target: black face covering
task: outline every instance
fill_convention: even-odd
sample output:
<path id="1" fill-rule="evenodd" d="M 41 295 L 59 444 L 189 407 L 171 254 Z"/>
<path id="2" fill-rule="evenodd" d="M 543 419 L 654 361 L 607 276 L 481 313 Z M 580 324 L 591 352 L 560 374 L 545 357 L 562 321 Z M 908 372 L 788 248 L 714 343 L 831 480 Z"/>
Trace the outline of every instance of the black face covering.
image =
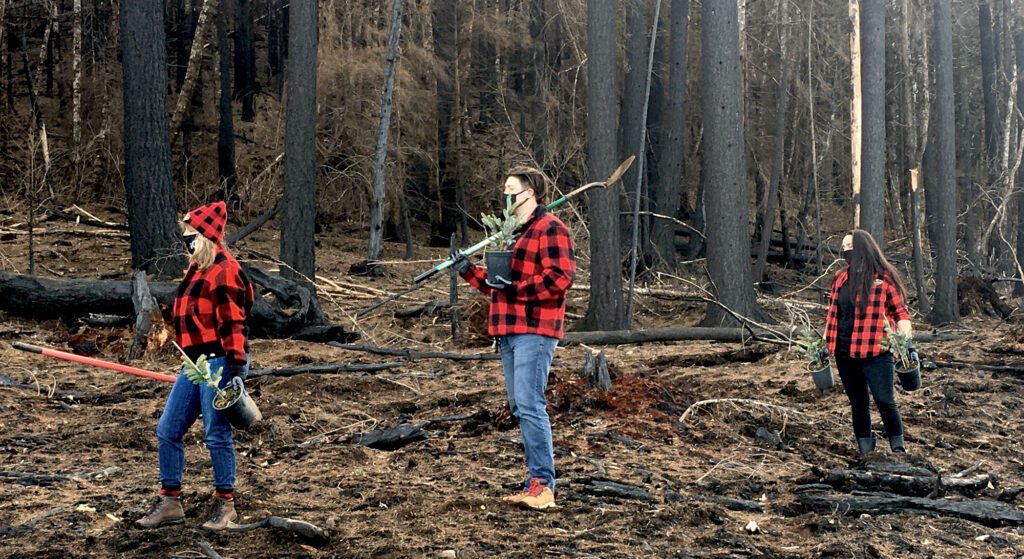
<path id="1" fill-rule="evenodd" d="M 852 261 L 853 254 L 853 250 L 849 250 L 843 250 L 841 254 L 848 266 L 851 265 Z"/>
<path id="2" fill-rule="evenodd" d="M 190 255 L 195 253 L 196 247 L 196 242 L 197 234 L 183 234 L 182 239 Z"/>
<path id="3" fill-rule="evenodd" d="M 517 198 L 521 195 L 527 192 L 525 189 L 517 193 L 511 194 L 505 194 L 504 196 L 506 207 L 514 206 L 517 202 Z"/>

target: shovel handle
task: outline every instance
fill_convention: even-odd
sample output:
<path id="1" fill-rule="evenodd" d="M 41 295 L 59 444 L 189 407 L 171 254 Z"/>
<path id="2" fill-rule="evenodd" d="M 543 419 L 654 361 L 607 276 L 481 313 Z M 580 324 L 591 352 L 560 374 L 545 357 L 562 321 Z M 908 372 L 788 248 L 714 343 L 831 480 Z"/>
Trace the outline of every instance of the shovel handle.
<path id="1" fill-rule="evenodd" d="M 104 368 L 118 372 L 165 382 L 173 383 L 177 380 L 175 376 L 159 373 L 125 365 L 52 349 L 14 341 L 11 346 L 19 350 L 88 365 Z"/>

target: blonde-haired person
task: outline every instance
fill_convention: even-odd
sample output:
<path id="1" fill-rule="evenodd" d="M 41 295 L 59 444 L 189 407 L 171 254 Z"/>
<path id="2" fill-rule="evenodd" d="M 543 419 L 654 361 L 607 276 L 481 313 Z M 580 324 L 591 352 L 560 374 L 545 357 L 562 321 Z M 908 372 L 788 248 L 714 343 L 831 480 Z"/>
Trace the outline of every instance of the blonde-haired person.
<path id="1" fill-rule="evenodd" d="M 253 288 L 239 264 L 222 242 L 228 214 L 224 202 L 216 202 L 191 211 L 183 217 L 181 225 L 183 240 L 189 253 L 189 265 L 175 293 L 172 311 L 177 343 L 193 361 L 201 355 L 208 355 L 212 371 L 224 367 L 220 387 L 226 386 L 236 376 L 244 377 L 248 371 L 248 327 L 246 322 L 254 300 Z M 185 464 L 183 437 L 201 413 L 203 419 L 206 445 L 211 455 L 214 492 L 210 518 L 202 527 L 214 531 L 229 528 L 239 518 L 234 506 L 234 492 L 236 461 L 231 426 L 221 412 L 212 407 L 215 391 L 210 386 L 193 384 L 183 373 L 177 377 L 157 426 L 160 485 L 160 495 L 151 512 L 136 523 L 144 529 L 184 522 L 184 510 L 181 503 L 181 482 Z"/>

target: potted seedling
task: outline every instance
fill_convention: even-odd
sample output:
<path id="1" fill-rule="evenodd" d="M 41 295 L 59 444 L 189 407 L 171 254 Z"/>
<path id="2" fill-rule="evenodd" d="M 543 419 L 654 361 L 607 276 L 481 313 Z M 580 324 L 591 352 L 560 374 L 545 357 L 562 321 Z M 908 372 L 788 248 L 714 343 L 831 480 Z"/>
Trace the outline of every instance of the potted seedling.
<path id="1" fill-rule="evenodd" d="M 194 361 L 188 357 L 180 347 L 175 344 L 182 356 L 182 363 L 185 375 L 192 382 L 199 385 L 206 384 L 215 390 L 213 405 L 215 409 L 223 413 L 234 428 L 245 429 L 262 418 L 262 414 L 244 387 L 242 377 L 234 377 L 224 388 L 220 388 L 220 383 L 222 379 L 223 367 L 218 367 L 217 371 L 211 371 L 211 365 L 206 355 L 201 355 Z"/>
<path id="2" fill-rule="evenodd" d="M 517 236 L 516 230 L 520 223 L 515 213 L 521 202 L 514 204 L 508 199 L 500 217 L 493 214 L 481 214 L 481 220 L 487 232 L 488 237 L 493 237 L 494 239 L 490 246 L 496 248 L 485 251 L 485 263 L 489 282 L 494 284 L 501 283 L 500 279 L 511 283 L 511 262 L 513 253 L 511 248 Z"/>
<path id="3" fill-rule="evenodd" d="M 817 389 L 824 390 L 831 388 L 834 384 L 826 341 L 813 329 L 808 327 L 803 329 L 797 343 L 809 360 L 806 367 L 810 373 Z"/>
<path id="4" fill-rule="evenodd" d="M 912 335 L 892 331 L 886 319 L 884 328 L 885 334 L 880 343 L 882 349 L 893 354 L 895 361 L 895 367 L 898 379 L 903 389 L 909 392 L 915 391 L 921 387 L 920 361 L 911 359 L 909 347 L 911 346 Z"/>

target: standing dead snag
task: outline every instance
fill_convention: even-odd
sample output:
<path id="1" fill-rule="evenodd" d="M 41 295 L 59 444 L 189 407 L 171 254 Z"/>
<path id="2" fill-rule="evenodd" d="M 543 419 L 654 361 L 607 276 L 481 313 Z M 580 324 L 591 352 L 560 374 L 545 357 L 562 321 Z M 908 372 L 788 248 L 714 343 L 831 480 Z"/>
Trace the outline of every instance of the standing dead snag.
<path id="1" fill-rule="evenodd" d="M 126 362 L 136 358 L 149 346 L 151 338 L 155 338 L 157 348 L 166 341 L 166 331 L 163 326 L 163 321 L 159 305 L 150 292 L 144 271 L 139 270 L 134 273 L 131 286 L 132 301 L 136 314 L 135 328 L 132 340 L 125 357 Z M 158 329 L 153 332 L 151 337 L 151 332 L 154 328 Z"/>
<path id="2" fill-rule="evenodd" d="M 599 351 L 595 357 L 591 349 L 586 350 L 584 365 L 581 375 L 588 380 L 589 386 L 604 391 L 610 390 L 612 386 L 608 365 L 608 361 L 603 351 Z"/>

